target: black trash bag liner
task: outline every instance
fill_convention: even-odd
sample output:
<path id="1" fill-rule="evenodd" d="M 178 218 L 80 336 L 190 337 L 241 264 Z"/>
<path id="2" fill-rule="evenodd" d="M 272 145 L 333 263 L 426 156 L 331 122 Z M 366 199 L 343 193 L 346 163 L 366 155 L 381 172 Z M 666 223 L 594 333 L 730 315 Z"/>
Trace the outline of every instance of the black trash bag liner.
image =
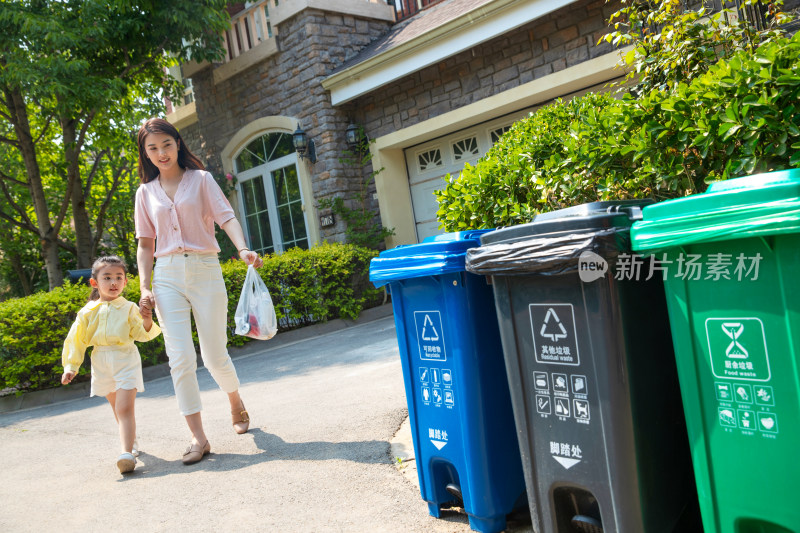
<path id="1" fill-rule="evenodd" d="M 630 253 L 630 227 L 615 227 L 557 235 L 549 234 L 519 241 L 484 245 L 466 251 L 466 271 L 481 275 L 508 275 L 527 274 L 558 275 L 577 272 L 580 256 L 585 252 L 593 252 L 607 261 L 611 267 L 619 253 Z"/>

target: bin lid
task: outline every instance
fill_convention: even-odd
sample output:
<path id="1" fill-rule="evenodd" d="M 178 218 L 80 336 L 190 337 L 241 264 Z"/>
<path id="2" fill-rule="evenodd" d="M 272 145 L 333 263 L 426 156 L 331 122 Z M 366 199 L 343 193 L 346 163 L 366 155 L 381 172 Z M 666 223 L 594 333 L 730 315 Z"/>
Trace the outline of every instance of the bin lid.
<path id="1" fill-rule="evenodd" d="M 641 219 L 643 207 L 654 203 L 651 199 L 606 201 L 588 203 L 538 215 L 529 223 L 497 230 L 481 236 L 482 247 L 467 252 L 466 271 L 485 275 L 524 274 L 559 275 L 577 271 L 580 258 L 587 252 L 592 252 L 607 261 L 615 259 L 620 252 L 629 252 L 628 231 L 633 222 Z"/>
<path id="2" fill-rule="evenodd" d="M 723 241 L 758 236 L 800 232 L 800 168 L 737 178 L 712 184 L 705 193 L 667 201 L 647 207 L 643 210 L 643 220 L 635 223 L 631 231 L 632 248 L 644 252 L 696 243 Z"/>
<path id="3" fill-rule="evenodd" d="M 465 271 L 465 250 L 480 246 L 480 236 L 494 230 L 490 229 L 455 232 L 428 237 L 421 243 L 409 245 L 401 245 L 381 253 L 370 262 L 369 279 L 376 287 L 380 287 L 390 282 L 413 278 Z"/>
<path id="4" fill-rule="evenodd" d="M 654 202 L 650 199 L 635 200 L 603 201 L 587 203 L 563 209 L 536 215 L 531 222 L 496 230 L 481 237 L 481 244 L 490 244 L 502 242 L 509 242 L 547 234 L 582 231 L 591 231 L 599 229 L 620 226 L 628 227 L 635 221 L 641 219 L 642 209 Z"/>

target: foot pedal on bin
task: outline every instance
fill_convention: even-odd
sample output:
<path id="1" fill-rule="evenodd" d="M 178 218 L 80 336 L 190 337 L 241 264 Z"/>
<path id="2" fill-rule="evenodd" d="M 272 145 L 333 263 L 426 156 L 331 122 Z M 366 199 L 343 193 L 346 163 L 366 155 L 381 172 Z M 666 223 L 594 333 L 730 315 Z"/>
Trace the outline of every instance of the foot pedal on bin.
<path id="1" fill-rule="evenodd" d="M 575 515 L 571 520 L 571 525 L 576 533 L 603 533 L 603 528 L 601 522 L 594 518 L 583 515 Z"/>
<path id="2" fill-rule="evenodd" d="M 451 483 L 445 487 L 446 491 L 452 495 L 457 498 L 458 503 L 463 505 L 463 498 L 461 490 L 459 486 L 455 484 Z"/>

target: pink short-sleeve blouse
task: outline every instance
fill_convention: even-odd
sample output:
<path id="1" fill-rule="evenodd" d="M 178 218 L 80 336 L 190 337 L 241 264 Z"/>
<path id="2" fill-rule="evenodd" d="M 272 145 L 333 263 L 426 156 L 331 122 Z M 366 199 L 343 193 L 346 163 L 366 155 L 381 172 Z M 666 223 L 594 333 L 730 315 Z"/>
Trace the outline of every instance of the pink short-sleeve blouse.
<path id="1" fill-rule="evenodd" d="M 176 253 L 193 252 L 211 252 L 218 253 L 220 249 L 214 235 L 214 223 L 220 226 L 235 217 L 232 207 L 217 183 L 209 172 L 187 169 L 172 201 L 156 179 L 141 185 L 137 191 L 135 201 L 135 234 L 137 238 L 156 238 L 156 258 Z"/>

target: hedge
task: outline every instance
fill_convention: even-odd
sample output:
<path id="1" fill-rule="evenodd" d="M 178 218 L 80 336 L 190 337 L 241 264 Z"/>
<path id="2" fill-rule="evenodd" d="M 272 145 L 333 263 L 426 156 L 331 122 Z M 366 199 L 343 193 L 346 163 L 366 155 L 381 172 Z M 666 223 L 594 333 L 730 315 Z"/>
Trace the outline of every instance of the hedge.
<path id="1" fill-rule="evenodd" d="M 369 262 L 376 252 L 348 244 L 326 244 L 308 250 L 292 249 L 280 255 L 269 255 L 264 258 L 264 265 L 258 270 L 269 290 L 274 302 L 279 323 L 279 332 L 335 318 L 356 318 L 363 309 L 377 305 L 382 300 L 382 291 L 374 288 L 368 281 Z M 86 285 L 67 282 L 63 287 L 29 296 L 0 302 L 0 387 L 9 391 L 31 391 L 59 385 L 62 371 L 61 354 L 64 339 L 78 312 L 86 303 L 90 290 Z M 228 306 L 229 346 L 241 346 L 252 339 L 232 334 L 235 311 L 247 269 L 241 260 L 222 263 L 222 271 L 229 297 Z M 162 335 L 149 342 L 137 344 L 145 366 L 167 362 Z M 137 303 L 140 294 L 138 277 L 130 277 L 123 296 Z M 87 356 L 77 378 L 80 382 L 88 380 L 90 364 Z"/>

